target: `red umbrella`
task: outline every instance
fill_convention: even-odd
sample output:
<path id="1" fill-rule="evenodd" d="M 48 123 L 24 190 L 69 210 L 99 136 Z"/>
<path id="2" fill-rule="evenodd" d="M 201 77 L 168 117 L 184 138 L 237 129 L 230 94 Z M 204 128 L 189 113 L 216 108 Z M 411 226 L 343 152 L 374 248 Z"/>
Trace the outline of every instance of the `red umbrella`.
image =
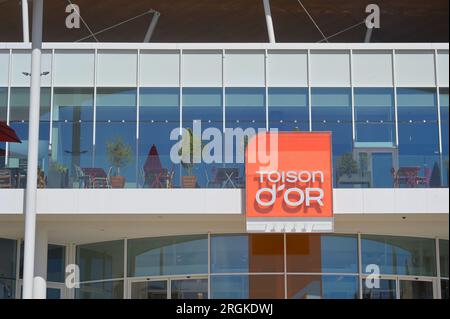
<path id="1" fill-rule="evenodd" d="M 0 142 L 8 142 L 21 143 L 21 141 L 14 130 L 10 127 L 4 122 L 0 121 Z"/>
<path id="2" fill-rule="evenodd" d="M 152 145 L 145 163 L 144 166 L 144 171 L 146 172 L 150 172 L 161 171 L 162 169 L 162 164 L 157 149 L 155 145 Z"/>

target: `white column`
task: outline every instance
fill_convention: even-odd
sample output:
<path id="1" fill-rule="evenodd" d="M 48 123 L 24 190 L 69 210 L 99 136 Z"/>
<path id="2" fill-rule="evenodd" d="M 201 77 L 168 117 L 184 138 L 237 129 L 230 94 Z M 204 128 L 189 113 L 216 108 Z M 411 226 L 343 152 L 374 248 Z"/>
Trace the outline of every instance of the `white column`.
<path id="1" fill-rule="evenodd" d="M 31 299 L 33 295 L 34 266 L 35 250 L 36 220 L 36 203 L 37 181 L 38 150 L 39 136 L 39 118 L 40 96 L 41 59 L 42 37 L 43 0 L 34 0 L 33 4 L 32 51 L 31 74 L 30 100 L 29 115 L 28 157 L 27 174 L 27 185 L 25 195 L 25 229 L 24 252 L 23 287 L 23 299 Z"/>
<path id="2" fill-rule="evenodd" d="M 47 273 L 48 244 L 48 234 L 47 230 L 42 225 L 38 225 L 36 236 L 35 254 L 35 258 L 33 290 L 33 299 L 46 299 Z"/>
<path id="3" fill-rule="evenodd" d="M 29 35 L 29 15 L 28 4 L 28 0 L 22 0 L 22 14 L 23 34 L 23 42 L 28 43 L 30 42 Z"/>
<path id="4" fill-rule="evenodd" d="M 264 9 L 266 20 L 268 35 L 270 44 L 271 43 L 276 43 L 276 42 L 273 25 L 272 17 L 271 15 L 270 0 L 263 0 L 264 5 Z"/>

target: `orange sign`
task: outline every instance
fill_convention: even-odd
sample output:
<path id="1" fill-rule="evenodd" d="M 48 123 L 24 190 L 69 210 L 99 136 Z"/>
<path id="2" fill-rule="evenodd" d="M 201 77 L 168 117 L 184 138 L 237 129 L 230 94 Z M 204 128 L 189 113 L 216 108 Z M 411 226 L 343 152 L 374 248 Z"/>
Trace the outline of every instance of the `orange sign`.
<path id="1" fill-rule="evenodd" d="M 333 210 L 332 155 L 331 132 L 307 132 L 278 133 L 270 132 L 256 135 L 249 141 L 246 152 L 246 203 L 247 225 L 248 231 L 292 232 L 329 232 L 333 230 Z"/>

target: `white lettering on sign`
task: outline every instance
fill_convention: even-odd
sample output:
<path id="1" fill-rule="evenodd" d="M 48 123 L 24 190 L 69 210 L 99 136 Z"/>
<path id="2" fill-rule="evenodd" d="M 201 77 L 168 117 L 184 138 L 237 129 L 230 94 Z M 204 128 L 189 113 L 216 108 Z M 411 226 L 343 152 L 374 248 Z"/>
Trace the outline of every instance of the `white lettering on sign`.
<path id="1" fill-rule="evenodd" d="M 265 184 L 269 187 L 264 187 L 259 189 L 256 194 L 256 200 L 259 205 L 263 207 L 268 207 L 273 206 L 281 192 L 285 204 L 291 207 L 298 207 L 304 204 L 308 207 L 317 204 L 320 206 L 324 206 L 323 200 L 324 196 L 324 192 L 322 188 L 316 187 L 307 187 L 307 184 L 312 183 L 324 183 L 324 173 L 321 171 L 290 171 L 286 172 L 272 171 L 257 171 L 258 178 L 261 185 Z M 305 184 L 304 187 L 298 187 L 298 184 Z M 295 201 L 291 198 L 295 196 Z"/>

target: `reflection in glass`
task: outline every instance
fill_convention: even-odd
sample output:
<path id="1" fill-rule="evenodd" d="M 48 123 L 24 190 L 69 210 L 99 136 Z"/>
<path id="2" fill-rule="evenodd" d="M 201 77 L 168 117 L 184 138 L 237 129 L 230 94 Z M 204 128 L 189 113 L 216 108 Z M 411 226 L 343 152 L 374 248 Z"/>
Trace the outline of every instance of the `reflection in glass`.
<path id="1" fill-rule="evenodd" d="M 362 235 L 362 263 L 363 271 L 370 264 L 377 264 L 380 268 L 381 274 L 421 276 L 436 276 L 436 266 L 435 243 L 433 239 L 411 238 L 407 238 L 388 236 L 382 236 Z"/>
<path id="2" fill-rule="evenodd" d="M 414 173 L 418 177 L 414 180 L 409 179 L 406 183 L 408 187 L 413 187 L 417 185 L 422 185 L 426 187 L 441 187 L 441 172 L 439 154 L 439 142 L 438 115 L 436 91 L 431 89 L 410 89 L 402 88 L 397 90 L 398 96 L 398 116 L 399 138 L 399 170 L 404 169 Z"/>
<path id="3" fill-rule="evenodd" d="M 307 275 L 303 276 L 297 275 L 288 275 L 288 298 L 291 299 L 358 299 L 358 276 L 325 276 Z"/>
<path id="4" fill-rule="evenodd" d="M 48 178 L 48 188 L 84 187 L 83 181 L 76 168 L 86 168 L 92 166 L 93 146 L 93 89 L 85 88 L 56 88 L 54 92 L 52 139 L 51 167 Z M 70 180 L 64 180 L 58 167 L 67 169 Z"/>
<path id="5" fill-rule="evenodd" d="M 366 284 L 366 279 L 363 279 L 362 288 L 363 286 L 363 299 L 395 299 L 397 298 L 396 293 L 396 281 L 394 280 L 379 280 L 379 288 L 373 287 L 375 288 L 368 288 Z"/>
<path id="6" fill-rule="evenodd" d="M 208 279 L 187 279 L 185 280 L 171 280 L 171 299 L 208 299 Z"/>
<path id="7" fill-rule="evenodd" d="M 175 142 L 170 140 L 170 135 L 173 130 L 180 127 L 180 88 L 140 88 L 139 131 L 138 154 L 138 186 L 143 187 L 156 187 L 160 184 L 150 178 L 146 168 L 151 152 L 152 146 L 154 146 L 160 161 L 162 168 L 174 174 L 172 180 L 173 186 L 179 185 L 180 177 L 180 168 L 178 164 L 174 165 L 170 158 L 170 151 Z"/>
<path id="8" fill-rule="evenodd" d="M 77 264 L 80 268 L 80 281 L 86 281 L 103 280 L 107 279 L 122 278 L 124 274 L 123 272 L 124 266 L 123 267 L 124 259 L 124 244 L 122 240 L 116 241 L 98 243 L 81 245 L 77 246 L 77 252 L 76 256 Z"/>
<path id="9" fill-rule="evenodd" d="M 128 262 L 129 268 L 128 272 L 129 276 L 145 276 L 183 274 L 204 274 L 208 273 L 208 249 L 207 236 L 203 235 L 195 235 L 191 236 L 165 237 L 158 238 L 134 239 L 128 241 Z"/>
<path id="10" fill-rule="evenodd" d="M 338 156 L 352 151 L 352 145 L 353 141 L 352 134 L 352 117 L 351 94 L 350 89 L 342 88 L 312 88 L 312 119 L 313 131 L 331 131 L 333 134 L 333 155 Z"/>
<path id="11" fill-rule="evenodd" d="M 284 272 L 284 240 L 282 235 L 256 234 L 248 235 L 235 235 L 211 236 L 211 264 L 212 272 L 218 273 L 261 272 Z"/>
<path id="12" fill-rule="evenodd" d="M 110 281 L 108 282 L 85 283 L 81 283 L 79 289 L 76 289 L 75 296 L 76 299 L 123 299 L 123 281 Z"/>
<path id="13" fill-rule="evenodd" d="M 214 275 L 216 276 L 211 276 L 211 294 L 213 299 L 284 299 L 284 275 L 245 275 L 223 276 Z"/>
<path id="14" fill-rule="evenodd" d="M 135 282 L 131 283 L 131 299 L 167 299 L 168 291 L 167 280 L 160 281 L 155 281 Z"/>
<path id="15" fill-rule="evenodd" d="M 193 140 L 202 141 L 204 131 L 209 128 L 214 128 L 223 133 L 224 126 L 223 121 L 223 99 L 222 88 L 183 88 L 183 128 L 194 130 L 194 121 L 199 130 L 193 131 Z M 197 186 L 203 188 L 208 187 L 208 181 L 214 174 L 215 168 L 217 163 L 205 164 L 202 160 L 202 164 L 195 164 L 192 168 L 192 172 L 197 178 Z M 208 144 L 209 140 L 203 139 L 203 145 Z M 190 173 L 185 169 L 183 173 L 185 175 Z M 218 150 L 220 156 L 223 152 L 223 150 Z M 220 157 L 220 163 L 222 163 L 223 156 Z M 222 143 L 219 143 L 220 147 L 222 147 Z"/>
<path id="16" fill-rule="evenodd" d="M 269 129 L 277 128 L 280 131 L 290 132 L 295 131 L 300 131 L 305 132 L 309 131 L 309 111 L 308 88 L 269 88 L 268 92 L 269 116 Z"/>
<path id="17" fill-rule="evenodd" d="M 356 147 L 393 147 L 395 144 L 395 122 L 394 99 L 394 94 L 393 89 L 383 88 L 355 88 L 355 109 L 356 131 Z"/>
<path id="18" fill-rule="evenodd" d="M 29 88 L 11 88 L 10 109 L 10 125 L 16 132 L 22 143 L 9 143 L 9 157 L 8 159 L 10 166 L 18 169 L 16 186 L 23 189 L 26 185 L 26 177 L 28 157 L 28 128 L 29 106 Z M 46 173 L 48 170 L 48 158 L 50 119 L 50 88 L 41 88 L 40 113 L 39 142 L 38 165 L 40 170 Z"/>
<path id="19" fill-rule="evenodd" d="M 47 281 L 54 282 L 59 282 L 61 283 L 65 281 L 65 246 L 53 245 L 48 245 L 48 249 L 47 276 Z"/>
<path id="20" fill-rule="evenodd" d="M 358 259 L 357 236 L 333 235 L 326 235 L 312 234 L 308 235 L 302 234 L 288 234 L 286 247 L 287 253 L 287 271 L 291 273 L 293 272 L 302 273 L 358 273 Z"/>
<path id="21" fill-rule="evenodd" d="M 137 117 L 137 94 L 136 89 L 120 89 L 102 88 L 97 90 L 96 127 L 95 157 L 94 162 L 95 168 L 104 170 L 102 175 L 111 175 L 125 178 L 125 187 L 136 187 L 136 135 L 137 129 L 136 125 Z M 118 184 L 111 182 L 111 187 L 122 187 L 122 181 L 118 181 Z"/>
<path id="22" fill-rule="evenodd" d="M 425 281 L 412 281 L 400 280 L 400 299 L 433 299 L 433 283 Z"/>
<path id="23" fill-rule="evenodd" d="M 350 89 L 344 88 L 313 88 L 311 92 L 312 112 L 312 127 L 313 131 L 328 131 L 332 132 L 333 150 L 333 166 L 337 176 L 334 179 L 334 186 L 337 186 L 340 175 L 344 175 L 343 167 L 347 167 L 349 163 L 353 163 L 352 153 L 353 145 L 352 111 L 351 98 L 351 93 Z M 346 171 L 347 175 L 352 175 L 353 171 Z"/>
<path id="24" fill-rule="evenodd" d="M 234 159 L 229 152 L 225 151 L 225 159 L 226 163 L 234 163 L 226 165 L 239 171 L 232 174 L 239 177 L 244 176 L 245 166 L 241 160 L 244 158 L 244 150 L 249 138 L 260 129 L 266 130 L 266 105 L 265 88 L 226 88 L 225 93 L 225 123 L 226 130 L 228 135 L 232 129 L 242 129 L 247 135 L 241 139 L 233 138 L 234 142 L 230 138 L 225 140 L 225 150 L 236 149 Z M 239 183 L 236 180 L 234 184 Z"/>

